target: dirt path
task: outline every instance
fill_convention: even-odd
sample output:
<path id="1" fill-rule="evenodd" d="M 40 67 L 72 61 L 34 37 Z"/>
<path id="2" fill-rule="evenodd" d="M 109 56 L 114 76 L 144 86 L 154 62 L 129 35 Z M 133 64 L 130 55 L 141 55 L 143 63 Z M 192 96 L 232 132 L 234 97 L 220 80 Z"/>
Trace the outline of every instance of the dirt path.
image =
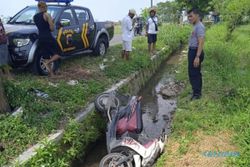
<path id="1" fill-rule="evenodd" d="M 210 152 L 214 154 L 214 152 L 219 153 L 217 152 L 223 151 L 223 153 L 233 152 L 237 152 L 238 149 L 231 143 L 230 139 L 232 138 L 232 134 L 228 132 L 220 132 L 216 134 L 212 135 L 207 135 L 201 132 L 197 132 L 193 135 L 196 136 L 196 140 L 192 142 L 188 145 L 188 149 L 186 153 L 182 155 L 180 153 L 181 146 L 179 142 L 174 141 L 170 139 L 167 145 L 167 159 L 165 165 L 165 167 L 221 167 L 225 166 L 224 163 L 226 160 L 226 156 L 210 156 L 209 154 Z"/>

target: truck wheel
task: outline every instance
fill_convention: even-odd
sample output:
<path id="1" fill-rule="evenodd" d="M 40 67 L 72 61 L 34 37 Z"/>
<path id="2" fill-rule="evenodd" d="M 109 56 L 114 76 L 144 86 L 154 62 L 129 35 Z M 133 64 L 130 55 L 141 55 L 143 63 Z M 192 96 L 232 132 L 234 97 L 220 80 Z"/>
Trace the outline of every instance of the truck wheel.
<path id="1" fill-rule="evenodd" d="M 95 55 L 102 56 L 104 56 L 107 52 L 107 46 L 108 42 L 106 38 L 102 37 L 100 38 L 99 38 L 95 48 L 94 51 Z"/>
<path id="2" fill-rule="evenodd" d="M 44 75 L 48 75 L 48 72 L 44 64 L 44 60 L 46 60 L 41 56 L 43 55 L 38 52 L 40 51 L 38 51 L 35 56 L 33 64 L 33 72 L 37 73 L 35 74 Z M 60 60 L 57 61 L 52 63 L 52 67 L 53 71 L 54 71 L 58 69 L 60 65 Z"/>

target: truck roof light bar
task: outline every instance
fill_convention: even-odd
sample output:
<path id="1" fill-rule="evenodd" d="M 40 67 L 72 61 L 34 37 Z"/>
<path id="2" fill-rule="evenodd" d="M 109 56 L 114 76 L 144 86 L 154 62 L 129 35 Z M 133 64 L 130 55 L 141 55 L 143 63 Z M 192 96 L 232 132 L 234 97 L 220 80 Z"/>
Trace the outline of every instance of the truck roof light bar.
<path id="1" fill-rule="evenodd" d="M 72 0 L 34 0 L 36 1 L 40 2 L 38 1 L 43 1 L 47 3 L 66 3 L 64 4 L 68 5 L 72 2 L 74 1 Z"/>

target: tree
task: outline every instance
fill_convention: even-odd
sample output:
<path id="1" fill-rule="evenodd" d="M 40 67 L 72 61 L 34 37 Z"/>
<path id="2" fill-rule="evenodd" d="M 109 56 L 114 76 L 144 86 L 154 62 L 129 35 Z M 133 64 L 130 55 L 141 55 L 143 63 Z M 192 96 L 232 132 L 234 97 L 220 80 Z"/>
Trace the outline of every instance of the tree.
<path id="1" fill-rule="evenodd" d="M 162 2 L 158 3 L 156 7 L 157 9 L 157 15 L 159 19 L 160 22 L 178 22 L 179 20 L 180 14 L 181 12 L 180 7 L 179 7 L 177 2 L 173 1 L 169 1 L 165 2 Z M 149 16 L 149 8 L 144 8 L 143 10 L 142 8 L 141 15 L 139 16 L 143 17 L 144 21 L 145 19 L 146 21 Z"/>
<path id="2" fill-rule="evenodd" d="M 176 0 L 176 1 L 180 7 L 180 8 L 185 9 L 197 8 L 198 9 L 204 14 L 204 13 L 208 13 L 211 9 L 212 8 L 211 4 L 212 0 Z"/>
<path id="3" fill-rule="evenodd" d="M 228 34 L 228 39 L 230 39 L 232 33 L 237 26 L 243 24 L 244 22 L 244 18 L 249 17 L 250 11 L 250 1 L 248 0 L 226 0 L 226 5 L 223 11 L 224 17 L 227 22 Z"/>
<path id="4" fill-rule="evenodd" d="M 209 2 L 209 6 L 211 6 L 211 10 L 214 11 L 221 13 L 228 4 L 229 0 L 212 0 Z"/>
<path id="5" fill-rule="evenodd" d="M 177 2 L 173 1 L 168 1 L 166 2 L 162 2 L 157 4 L 157 14 L 159 18 L 162 22 L 176 22 L 174 23 L 178 22 L 181 14 L 181 8 L 179 7 Z"/>
<path id="6" fill-rule="evenodd" d="M 146 8 L 142 9 L 140 16 L 142 17 L 144 21 L 146 21 L 149 15 L 149 8 Z"/>

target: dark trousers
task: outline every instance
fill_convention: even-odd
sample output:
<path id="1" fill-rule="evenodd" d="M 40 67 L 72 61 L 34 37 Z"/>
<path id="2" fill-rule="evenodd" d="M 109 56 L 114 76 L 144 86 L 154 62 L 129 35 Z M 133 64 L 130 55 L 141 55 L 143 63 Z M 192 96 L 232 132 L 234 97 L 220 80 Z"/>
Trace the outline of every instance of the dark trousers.
<path id="1" fill-rule="evenodd" d="M 196 56 L 197 50 L 198 49 L 193 48 L 189 48 L 188 55 L 188 71 L 190 83 L 192 87 L 193 93 L 193 95 L 197 95 L 199 96 L 201 95 L 202 87 L 202 79 L 201 68 L 201 64 L 204 59 L 204 54 L 203 50 L 200 56 L 200 66 L 196 68 L 194 67 L 193 63 Z"/>

